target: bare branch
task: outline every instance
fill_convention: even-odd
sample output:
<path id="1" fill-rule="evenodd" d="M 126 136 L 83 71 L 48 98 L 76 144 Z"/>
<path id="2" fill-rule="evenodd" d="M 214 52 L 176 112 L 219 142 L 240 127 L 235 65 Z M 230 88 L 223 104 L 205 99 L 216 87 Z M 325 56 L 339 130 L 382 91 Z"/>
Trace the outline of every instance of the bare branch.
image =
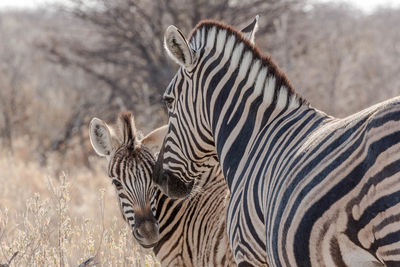
<path id="1" fill-rule="evenodd" d="M 6 264 L 0 264 L 0 267 L 9 267 L 14 258 L 18 255 L 19 252 L 18 251 L 14 253 L 11 257 Z"/>

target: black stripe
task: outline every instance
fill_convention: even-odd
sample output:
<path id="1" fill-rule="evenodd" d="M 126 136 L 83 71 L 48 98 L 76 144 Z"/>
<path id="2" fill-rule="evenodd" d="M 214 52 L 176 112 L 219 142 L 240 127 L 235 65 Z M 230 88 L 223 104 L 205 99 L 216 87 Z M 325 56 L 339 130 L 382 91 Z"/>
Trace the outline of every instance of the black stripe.
<path id="1" fill-rule="evenodd" d="M 353 169 L 350 174 L 345 177 L 317 202 L 306 212 L 297 229 L 295 237 L 295 244 L 301 244 L 304 240 L 308 240 L 315 221 L 339 199 L 345 195 L 357 185 L 369 169 L 376 161 L 378 155 L 390 147 L 400 142 L 400 132 L 396 132 L 381 139 L 373 143 L 369 146 L 367 155 L 362 162 Z M 348 158 L 355 149 L 361 144 L 363 135 L 344 153 L 326 169 L 318 174 L 309 185 L 302 190 L 304 193 L 299 195 L 303 195 L 317 185 L 329 173 Z M 309 258 L 309 246 L 295 246 L 294 250 L 298 265 L 303 263 L 307 264 L 310 263 Z M 293 217 L 296 209 L 300 203 L 299 197 L 292 208 L 291 213 L 285 225 L 286 227 Z"/>

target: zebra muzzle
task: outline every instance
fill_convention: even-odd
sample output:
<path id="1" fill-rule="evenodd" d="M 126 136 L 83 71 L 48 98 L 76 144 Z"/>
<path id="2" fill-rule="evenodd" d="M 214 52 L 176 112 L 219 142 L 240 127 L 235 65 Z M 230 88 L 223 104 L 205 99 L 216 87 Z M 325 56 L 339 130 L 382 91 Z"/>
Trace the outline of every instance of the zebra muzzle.
<path id="1" fill-rule="evenodd" d="M 186 183 L 179 177 L 175 175 L 170 171 L 163 168 L 163 149 L 161 149 L 158 159 L 154 167 L 153 172 L 152 179 L 155 184 L 159 187 L 164 194 L 173 199 L 179 199 L 187 197 L 191 192 L 194 185 L 194 180 L 188 183 Z"/>
<path id="2" fill-rule="evenodd" d="M 187 183 L 184 182 L 170 172 L 168 171 L 162 171 L 158 178 L 158 182 L 156 182 L 159 186 L 162 191 L 169 197 L 173 199 L 179 199 L 184 198 L 188 196 L 192 190 L 194 185 L 194 181 Z"/>
<path id="3" fill-rule="evenodd" d="M 135 238 L 143 248 L 150 248 L 156 245 L 159 240 L 159 223 L 154 219 L 156 218 L 145 218 L 135 217 L 136 225 L 134 229 L 133 230 L 133 234 Z"/>

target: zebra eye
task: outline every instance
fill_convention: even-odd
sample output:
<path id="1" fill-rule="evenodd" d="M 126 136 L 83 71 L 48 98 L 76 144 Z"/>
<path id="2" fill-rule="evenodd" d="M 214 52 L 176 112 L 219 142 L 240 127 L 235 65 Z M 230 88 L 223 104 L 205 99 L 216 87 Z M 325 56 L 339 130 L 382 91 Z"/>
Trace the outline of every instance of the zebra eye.
<path id="1" fill-rule="evenodd" d="M 164 103 L 165 103 L 167 108 L 170 109 L 172 109 L 174 100 L 174 98 L 169 96 L 164 96 L 163 99 Z"/>
<path id="2" fill-rule="evenodd" d="M 117 188 L 118 189 L 122 187 L 122 184 L 116 179 L 112 179 L 112 184 L 114 184 Z"/>

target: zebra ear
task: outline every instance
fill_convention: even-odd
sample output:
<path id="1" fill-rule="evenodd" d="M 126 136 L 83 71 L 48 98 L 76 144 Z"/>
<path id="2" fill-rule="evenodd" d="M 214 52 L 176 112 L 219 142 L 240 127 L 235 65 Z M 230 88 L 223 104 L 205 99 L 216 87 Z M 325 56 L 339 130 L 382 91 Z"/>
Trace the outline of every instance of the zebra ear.
<path id="1" fill-rule="evenodd" d="M 110 127 L 103 121 L 97 118 L 93 118 L 90 123 L 89 130 L 89 135 L 92 146 L 97 154 L 103 157 L 108 157 L 114 152 L 120 142 Z"/>
<path id="2" fill-rule="evenodd" d="M 144 137 L 141 141 L 142 145 L 146 146 L 148 148 L 154 153 L 159 152 L 165 136 L 168 130 L 168 125 L 164 125 L 164 126 L 154 130 Z"/>
<path id="3" fill-rule="evenodd" d="M 186 68 L 191 66 L 194 62 L 194 51 L 190 48 L 186 39 L 183 34 L 179 29 L 172 25 L 170 25 L 167 29 L 164 36 L 164 45 L 166 50 L 170 57 L 180 65 Z"/>
<path id="4" fill-rule="evenodd" d="M 254 44 L 255 40 L 255 33 L 256 33 L 258 29 L 258 25 L 259 15 L 256 15 L 256 16 L 252 22 L 247 26 L 241 30 L 242 34 L 248 39 L 250 40 L 251 44 Z"/>

